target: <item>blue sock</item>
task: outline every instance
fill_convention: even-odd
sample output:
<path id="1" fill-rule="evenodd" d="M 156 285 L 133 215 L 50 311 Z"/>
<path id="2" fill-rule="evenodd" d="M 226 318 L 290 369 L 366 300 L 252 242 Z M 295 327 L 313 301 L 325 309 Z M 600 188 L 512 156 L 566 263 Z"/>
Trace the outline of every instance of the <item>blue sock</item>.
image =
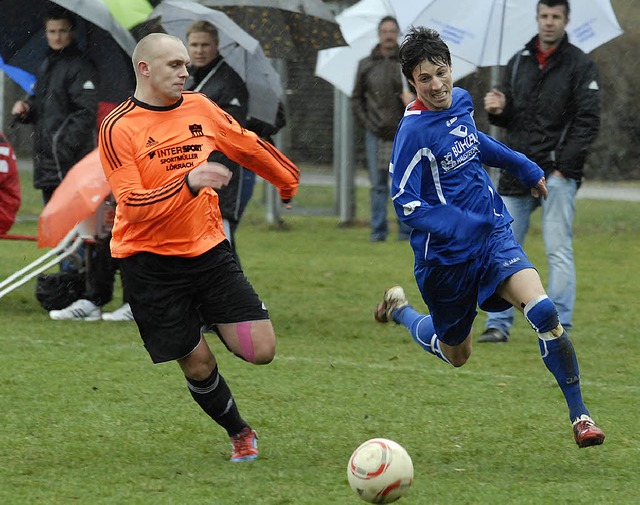
<path id="1" fill-rule="evenodd" d="M 589 415 L 581 395 L 579 368 L 574 348 L 567 334 L 559 323 L 558 315 L 555 305 L 545 294 L 528 303 L 524 308 L 524 315 L 538 335 L 541 355 L 548 370 L 553 374 L 565 397 L 569 410 L 570 419 L 573 420 L 583 414 Z"/>
<path id="2" fill-rule="evenodd" d="M 394 321 L 408 328 L 414 341 L 426 351 L 436 356 L 447 363 L 451 364 L 440 349 L 440 341 L 435 332 L 431 316 L 419 313 L 409 305 L 400 309 L 396 310 L 392 314 Z"/>
<path id="3" fill-rule="evenodd" d="M 574 348 L 567 334 L 564 331 L 560 337 L 547 340 L 539 338 L 540 349 L 543 361 L 549 371 L 553 374 L 565 397 L 569 410 L 569 414 L 572 421 L 584 414 L 589 415 L 581 393 L 579 368 Z"/>
<path id="4" fill-rule="evenodd" d="M 542 295 L 528 303 L 524 308 L 524 315 L 538 335 L 538 342 L 540 346 L 540 353 L 547 368 L 556 379 L 569 408 L 569 417 L 572 421 L 583 414 L 589 415 L 589 412 L 585 406 L 580 389 L 580 371 L 578 367 L 578 358 L 569 337 L 562 327 L 558 318 L 558 312 L 555 305 L 546 295 Z"/>

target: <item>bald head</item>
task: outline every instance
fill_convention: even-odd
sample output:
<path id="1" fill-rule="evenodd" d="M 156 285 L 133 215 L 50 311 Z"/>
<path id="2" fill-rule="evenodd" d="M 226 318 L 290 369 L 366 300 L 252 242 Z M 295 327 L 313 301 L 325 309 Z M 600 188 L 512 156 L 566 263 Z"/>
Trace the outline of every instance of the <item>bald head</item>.
<path id="1" fill-rule="evenodd" d="M 153 106 L 164 106 L 173 104 L 180 98 L 184 83 L 188 75 L 186 67 L 189 63 L 188 53 L 183 43 L 179 38 L 162 33 L 151 33 L 139 41 L 132 55 L 132 60 L 136 76 L 136 89 L 134 96 L 138 99 Z"/>
<path id="2" fill-rule="evenodd" d="M 136 76 L 138 73 L 138 66 L 141 61 L 148 62 L 156 58 L 164 51 L 165 51 L 167 46 L 175 45 L 179 45 L 183 46 L 182 41 L 177 37 L 162 33 L 151 33 L 140 40 L 133 51 L 132 60 Z"/>

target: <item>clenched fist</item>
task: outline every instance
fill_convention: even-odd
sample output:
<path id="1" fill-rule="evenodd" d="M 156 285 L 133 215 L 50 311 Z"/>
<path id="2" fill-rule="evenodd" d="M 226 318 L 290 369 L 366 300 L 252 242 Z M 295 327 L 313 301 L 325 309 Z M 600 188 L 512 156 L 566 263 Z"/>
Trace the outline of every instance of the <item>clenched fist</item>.
<path id="1" fill-rule="evenodd" d="M 487 93 L 484 98 L 484 105 L 485 111 L 491 114 L 498 115 L 502 114 L 504 110 L 506 102 L 506 97 L 500 90 L 494 89 Z"/>
<path id="2" fill-rule="evenodd" d="M 215 189 L 219 189 L 225 186 L 229 183 L 233 173 L 223 164 L 216 162 L 207 162 L 198 166 L 188 174 L 188 185 L 192 192 L 197 193 L 202 187 L 211 187 Z"/>

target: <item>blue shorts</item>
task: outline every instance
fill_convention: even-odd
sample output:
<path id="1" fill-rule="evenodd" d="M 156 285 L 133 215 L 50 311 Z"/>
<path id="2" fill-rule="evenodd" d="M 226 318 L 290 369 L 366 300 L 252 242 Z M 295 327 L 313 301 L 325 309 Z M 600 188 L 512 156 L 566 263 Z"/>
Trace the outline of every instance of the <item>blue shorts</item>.
<path id="1" fill-rule="evenodd" d="M 529 268 L 535 268 L 529 260 L 520 245 L 518 245 L 509 226 L 494 230 L 481 254 L 475 258 L 463 263 L 452 265 L 431 265 L 417 264 L 414 272 L 417 284 L 423 298 L 429 309 L 434 325 L 435 332 L 444 343 L 454 346 L 463 342 L 469 334 L 479 306 L 483 310 L 491 312 L 499 312 L 512 306 L 496 294 L 497 287 L 506 279 L 518 271 Z"/>

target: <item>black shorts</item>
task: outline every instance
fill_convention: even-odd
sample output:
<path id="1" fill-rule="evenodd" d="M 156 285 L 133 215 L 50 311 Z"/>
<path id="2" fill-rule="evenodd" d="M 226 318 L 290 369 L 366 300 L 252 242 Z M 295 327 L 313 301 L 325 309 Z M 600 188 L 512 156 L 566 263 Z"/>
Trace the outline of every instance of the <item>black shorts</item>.
<path id="1" fill-rule="evenodd" d="M 128 299 L 145 346 L 153 362 L 158 363 L 174 360 L 187 356 L 200 342 L 203 326 L 209 327 L 217 325 L 269 319 L 268 311 L 243 273 L 232 253 L 229 243 L 225 241 L 200 256 L 189 258 L 157 255 L 152 253 L 140 253 L 120 260 L 123 275 L 126 279 Z"/>

